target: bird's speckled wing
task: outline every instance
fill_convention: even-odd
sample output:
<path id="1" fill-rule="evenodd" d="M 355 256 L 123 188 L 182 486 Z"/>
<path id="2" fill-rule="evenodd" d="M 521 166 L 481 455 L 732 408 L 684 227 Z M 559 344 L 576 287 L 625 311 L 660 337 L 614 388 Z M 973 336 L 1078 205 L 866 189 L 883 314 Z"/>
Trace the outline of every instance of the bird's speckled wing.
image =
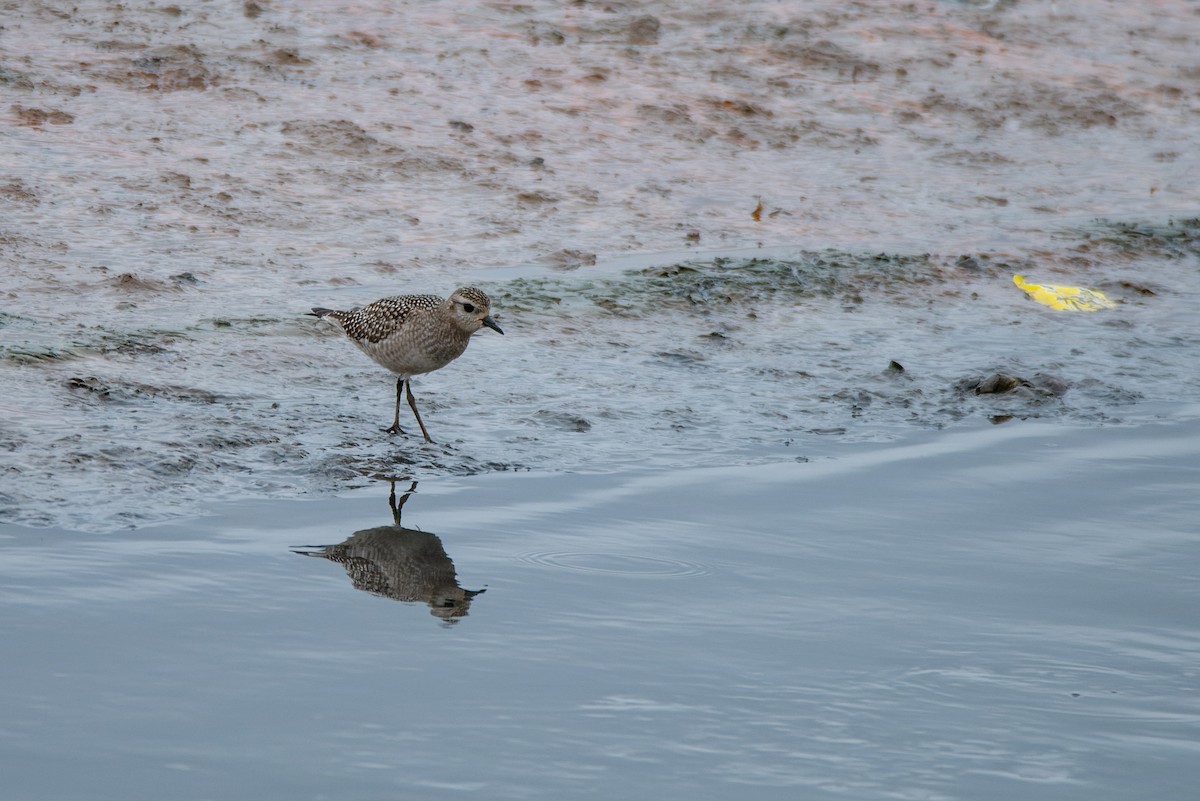
<path id="1" fill-rule="evenodd" d="M 422 309 L 431 310 L 437 308 L 445 301 L 437 296 L 427 295 L 409 295 L 382 298 L 363 307 L 349 311 L 337 311 L 327 316 L 338 322 L 349 337 L 355 341 L 376 343 L 386 339 L 400 331 L 414 311 Z"/>

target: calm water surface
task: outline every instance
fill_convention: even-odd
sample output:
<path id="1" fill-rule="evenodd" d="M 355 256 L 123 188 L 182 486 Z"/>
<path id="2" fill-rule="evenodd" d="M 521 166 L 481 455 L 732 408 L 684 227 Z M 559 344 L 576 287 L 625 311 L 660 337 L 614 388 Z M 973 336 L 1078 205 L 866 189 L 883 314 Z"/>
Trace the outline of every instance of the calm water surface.
<path id="1" fill-rule="evenodd" d="M 401 509 L 404 529 L 393 526 L 384 483 L 340 500 L 239 505 L 214 516 L 105 536 L 5 526 L 1 560 L 7 676 L 1 687 L 0 765 L 9 799 L 296 798 L 822 798 L 1067 799 L 1186 798 L 1200 779 L 1195 600 L 1200 428 L 1194 423 L 1099 430 L 1032 423 L 915 436 L 888 446 L 870 444 L 806 463 L 603 475 L 498 475 L 422 482 Z M 297 546 L 340 545 L 343 563 L 294 554 Z"/>

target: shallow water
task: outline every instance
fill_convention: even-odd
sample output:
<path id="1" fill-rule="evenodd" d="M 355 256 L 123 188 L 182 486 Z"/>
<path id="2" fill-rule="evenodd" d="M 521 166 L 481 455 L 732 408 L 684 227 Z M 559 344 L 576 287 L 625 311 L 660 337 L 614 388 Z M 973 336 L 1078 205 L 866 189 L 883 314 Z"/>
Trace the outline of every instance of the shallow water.
<path id="1" fill-rule="evenodd" d="M 419 549 L 406 546 L 416 534 L 393 528 L 396 548 L 379 547 L 391 520 L 384 482 L 337 500 L 227 505 L 217 515 L 103 536 L 4 526 L 0 633 L 8 647 L 0 762 L 8 798 L 376 798 L 395 793 L 436 798 L 797 798 L 1079 799 L 1184 798 L 1196 784 L 1200 713 L 1196 690 L 1200 635 L 1194 613 L 1199 426 L 1193 422 L 1097 429 L 1036 422 L 914 434 L 896 443 L 849 445 L 840 457 L 817 462 L 601 475 L 491 475 L 423 481 L 402 508 L 402 525 L 426 539 Z M 297 547 L 362 542 L 366 530 L 376 545 L 342 552 L 343 564 L 296 555 Z"/>

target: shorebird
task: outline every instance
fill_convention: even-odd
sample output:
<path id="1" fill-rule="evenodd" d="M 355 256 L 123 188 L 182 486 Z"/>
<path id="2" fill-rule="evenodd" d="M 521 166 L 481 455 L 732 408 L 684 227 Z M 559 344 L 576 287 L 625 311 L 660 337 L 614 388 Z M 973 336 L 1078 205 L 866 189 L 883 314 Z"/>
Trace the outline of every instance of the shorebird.
<path id="1" fill-rule="evenodd" d="M 472 286 L 456 289 L 447 299 L 429 295 L 404 295 L 381 298 L 363 307 L 347 311 L 313 308 L 310 314 L 337 325 L 359 348 L 378 364 L 397 375 L 395 413 L 392 425 L 383 431 L 391 434 L 404 433 L 399 425 L 401 397 L 407 387 L 407 399 L 427 443 L 433 443 L 417 409 L 411 387 L 411 377 L 440 369 L 464 353 L 472 334 L 485 326 L 503 335 L 503 331 L 490 316 L 490 301 L 487 295 Z"/>

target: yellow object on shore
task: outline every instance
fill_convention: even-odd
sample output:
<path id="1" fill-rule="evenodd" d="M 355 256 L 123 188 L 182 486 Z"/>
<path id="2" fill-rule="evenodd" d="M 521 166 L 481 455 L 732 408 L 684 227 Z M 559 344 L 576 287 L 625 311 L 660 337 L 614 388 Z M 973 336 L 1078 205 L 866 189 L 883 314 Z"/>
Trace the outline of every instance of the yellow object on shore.
<path id="1" fill-rule="evenodd" d="M 1014 284 L 1025 292 L 1032 300 L 1057 310 L 1086 311 L 1095 311 L 1114 308 L 1115 304 L 1100 291 L 1077 287 L 1064 287 L 1049 285 L 1039 285 L 1026 282 L 1023 276 L 1016 274 L 1012 277 Z"/>

